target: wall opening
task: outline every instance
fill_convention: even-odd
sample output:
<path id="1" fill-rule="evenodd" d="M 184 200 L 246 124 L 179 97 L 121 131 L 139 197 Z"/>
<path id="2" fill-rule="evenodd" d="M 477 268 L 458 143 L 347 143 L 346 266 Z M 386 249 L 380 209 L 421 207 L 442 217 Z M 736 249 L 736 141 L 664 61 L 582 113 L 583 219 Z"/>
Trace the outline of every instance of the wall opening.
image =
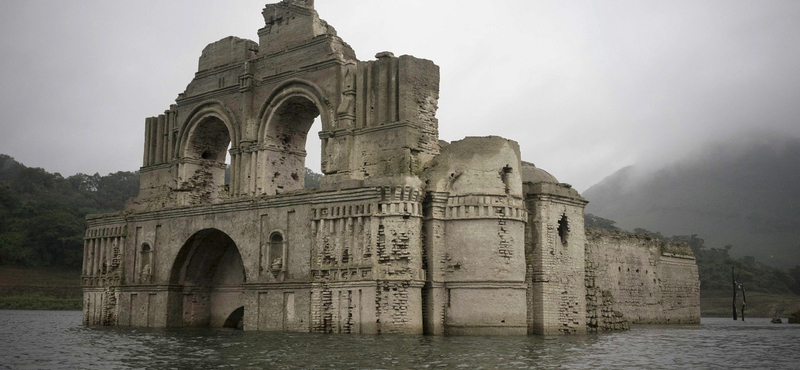
<path id="1" fill-rule="evenodd" d="M 321 162 L 322 158 L 321 147 L 321 143 L 313 138 L 319 138 L 319 134 L 322 130 L 322 125 L 321 116 L 317 116 L 314 120 L 312 125 L 309 131 L 308 136 L 312 138 L 312 141 L 316 141 L 318 145 L 306 145 L 306 153 L 305 166 L 306 170 L 305 174 L 304 185 L 305 189 L 315 189 L 320 187 L 321 180 L 323 176 L 322 166 Z"/>
<path id="2" fill-rule="evenodd" d="M 502 182 L 504 183 L 505 189 L 505 193 L 508 194 L 510 193 L 510 174 L 512 173 L 512 169 L 510 166 L 506 165 L 507 166 L 503 167 L 500 173 Z"/>
<path id="3" fill-rule="evenodd" d="M 232 328 L 242 330 L 243 328 L 244 307 L 242 306 L 233 311 L 228 317 L 223 325 L 224 328 Z"/>
<path id="4" fill-rule="evenodd" d="M 151 246 L 147 243 L 143 243 L 140 248 L 139 257 L 140 264 L 139 273 L 139 283 L 146 284 L 151 282 L 152 268 L 152 251 Z"/>
<path id="5" fill-rule="evenodd" d="M 265 177 L 266 183 L 265 192 L 269 194 L 278 194 L 286 192 L 305 188 L 306 170 L 306 159 L 309 154 L 306 150 L 309 136 L 318 136 L 319 131 L 313 132 L 312 127 L 320 115 L 318 108 L 314 102 L 302 96 L 293 96 L 283 100 L 275 109 L 268 123 L 264 141 L 268 149 L 266 153 L 267 164 Z M 315 155 L 316 160 L 309 160 L 309 165 L 321 167 L 320 149 L 309 151 Z M 321 124 L 317 130 L 321 129 Z"/>
<path id="6" fill-rule="evenodd" d="M 242 259 L 237 246 L 228 235 L 218 229 L 204 229 L 191 236 L 184 244 L 174 261 L 170 277 L 170 285 L 180 286 L 182 291 L 180 299 L 169 300 L 168 312 L 176 313 L 177 317 L 170 317 L 170 326 L 213 327 L 223 327 L 233 311 L 243 305 L 242 296 L 245 274 Z"/>
<path id="7" fill-rule="evenodd" d="M 226 151 L 225 162 L 225 166 L 224 185 L 226 186 L 226 190 L 230 188 L 231 180 L 231 166 L 232 164 L 230 152 L 232 143 L 229 143 L 229 144 Z"/>
<path id="8" fill-rule="evenodd" d="M 560 240 L 563 245 L 567 245 L 567 243 L 569 231 L 568 219 L 566 215 L 565 214 L 559 219 L 558 224 L 558 234 L 560 238 Z"/>

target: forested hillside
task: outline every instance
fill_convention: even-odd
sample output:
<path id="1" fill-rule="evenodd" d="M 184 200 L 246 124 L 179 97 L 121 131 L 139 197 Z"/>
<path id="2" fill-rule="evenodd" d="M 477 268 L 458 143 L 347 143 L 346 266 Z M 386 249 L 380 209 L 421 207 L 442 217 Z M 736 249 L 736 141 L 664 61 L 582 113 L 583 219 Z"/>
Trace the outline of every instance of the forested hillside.
<path id="1" fill-rule="evenodd" d="M 50 174 L 41 168 L 30 168 L 16 162 L 11 156 L 0 154 L 0 266 L 57 267 L 80 269 L 83 251 L 84 219 L 87 214 L 122 210 L 126 201 L 138 194 L 139 172 L 116 172 L 105 176 L 78 174 L 66 178 L 57 173 Z"/>

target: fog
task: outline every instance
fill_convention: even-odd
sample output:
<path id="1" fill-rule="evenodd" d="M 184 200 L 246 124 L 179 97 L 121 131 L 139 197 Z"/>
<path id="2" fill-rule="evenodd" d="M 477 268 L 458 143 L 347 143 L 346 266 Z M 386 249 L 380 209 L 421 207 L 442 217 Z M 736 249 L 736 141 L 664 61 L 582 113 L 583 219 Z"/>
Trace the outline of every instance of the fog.
<path id="1" fill-rule="evenodd" d="M 441 139 L 452 141 L 468 136 L 498 135 L 519 141 L 523 157 L 582 191 L 625 165 L 660 166 L 702 149 L 709 141 L 724 142 L 756 132 L 777 136 L 800 136 L 800 68 L 800 1 L 679 1 L 661 2 L 623 1 L 505 1 L 501 2 L 316 0 L 316 10 L 356 52 L 360 60 L 373 60 L 375 53 L 386 50 L 432 60 L 442 68 L 438 119 Z M 263 1 L 214 2 L 210 1 L 0 1 L 0 153 L 11 155 L 23 164 L 65 174 L 137 170 L 141 166 L 145 117 L 162 114 L 192 79 L 203 46 L 230 35 L 257 40 L 257 30 L 263 26 Z M 319 171 L 319 141 L 309 139 L 309 167 Z"/>

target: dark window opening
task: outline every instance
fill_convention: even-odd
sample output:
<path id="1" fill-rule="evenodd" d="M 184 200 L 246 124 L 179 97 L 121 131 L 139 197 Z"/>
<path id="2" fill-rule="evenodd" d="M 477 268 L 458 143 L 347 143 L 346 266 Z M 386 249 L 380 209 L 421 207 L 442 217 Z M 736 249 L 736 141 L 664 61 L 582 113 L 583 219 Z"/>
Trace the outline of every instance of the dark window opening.
<path id="1" fill-rule="evenodd" d="M 567 245 L 567 239 L 569 231 L 568 219 L 566 215 L 562 215 L 561 219 L 558 222 L 558 232 L 561 242 L 563 245 Z"/>
<path id="2" fill-rule="evenodd" d="M 510 178 L 509 174 L 513 173 L 512 172 L 512 168 L 510 166 L 506 165 L 502 170 L 500 174 L 501 175 L 501 179 L 505 186 L 505 193 L 508 194 L 510 193 Z"/>
<path id="3" fill-rule="evenodd" d="M 151 247 L 148 243 L 144 243 L 141 247 L 140 252 L 139 262 L 140 266 L 139 277 L 139 283 L 150 283 L 151 278 L 152 274 L 152 253 Z"/>

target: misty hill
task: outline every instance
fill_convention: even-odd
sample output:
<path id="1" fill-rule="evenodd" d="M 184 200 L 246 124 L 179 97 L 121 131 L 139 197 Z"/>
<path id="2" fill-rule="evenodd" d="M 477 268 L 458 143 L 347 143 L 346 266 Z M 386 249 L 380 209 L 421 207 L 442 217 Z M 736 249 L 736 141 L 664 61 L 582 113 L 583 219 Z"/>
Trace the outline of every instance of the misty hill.
<path id="1" fill-rule="evenodd" d="M 733 256 L 750 255 L 761 261 L 781 267 L 789 267 L 800 264 L 800 138 L 761 137 L 711 145 L 704 150 L 676 163 L 652 171 L 632 166 L 621 169 L 585 191 L 582 195 L 590 201 L 585 212 L 616 221 L 618 226 L 627 230 L 642 228 L 670 235 L 700 235 L 710 248 L 722 248 L 727 245 L 733 245 L 730 251 Z"/>

